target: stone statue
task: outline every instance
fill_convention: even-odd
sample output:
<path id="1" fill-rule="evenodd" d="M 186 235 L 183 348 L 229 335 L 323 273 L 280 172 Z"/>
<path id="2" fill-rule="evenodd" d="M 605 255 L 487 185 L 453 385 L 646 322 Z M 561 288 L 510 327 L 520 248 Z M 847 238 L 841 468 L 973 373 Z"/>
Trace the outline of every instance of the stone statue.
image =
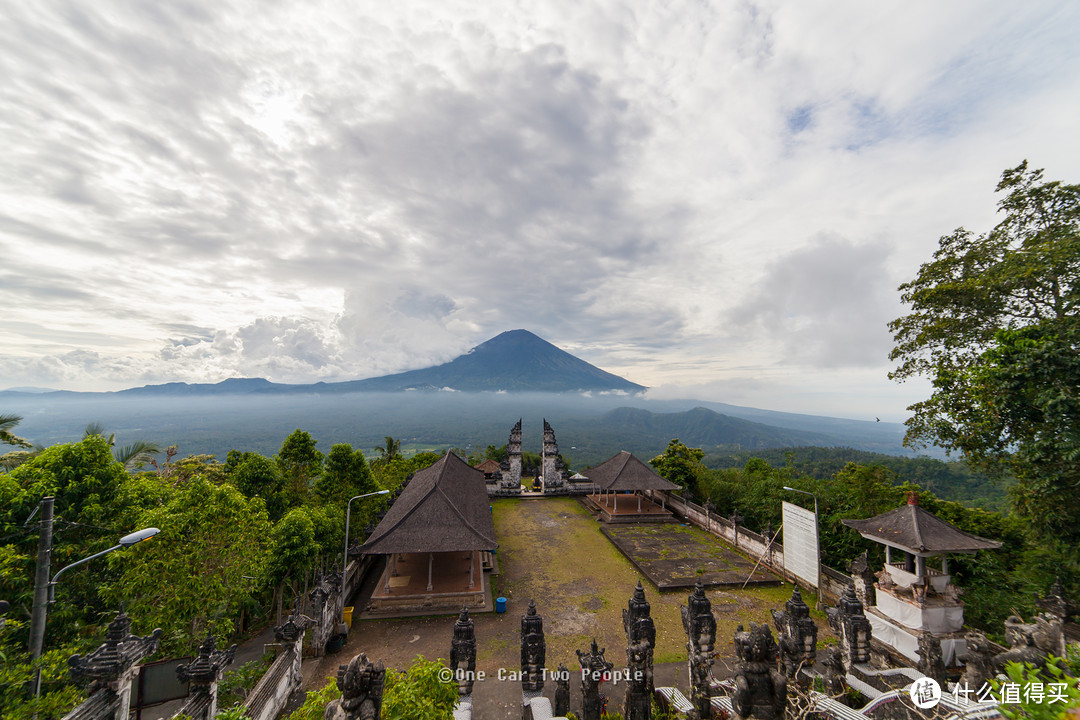
<path id="1" fill-rule="evenodd" d="M 353 658 L 348 665 L 339 665 L 337 677 L 337 686 L 342 692 L 342 697 L 328 704 L 324 713 L 324 720 L 379 720 L 385 679 L 385 670 L 381 661 L 374 664 L 370 663 L 365 654 L 361 653 Z"/>
<path id="2" fill-rule="evenodd" d="M 681 607 L 681 612 L 684 629 L 687 633 L 688 671 L 691 690 L 691 702 L 695 708 L 694 712 L 698 718 L 707 718 L 711 716 L 711 669 L 716 655 L 715 647 L 716 622 L 711 610 L 711 603 L 704 591 L 702 583 L 698 580 L 695 589 L 688 599 L 688 604 Z"/>
<path id="3" fill-rule="evenodd" d="M 569 671 L 565 665 L 560 663 L 558 667 L 556 681 L 556 689 L 554 699 L 554 715 L 557 717 L 565 717 L 570 709 Z"/>
<path id="4" fill-rule="evenodd" d="M 623 720 L 651 720 L 651 706 L 652 668 L 649 660 L 650 646 L 644 642 L 640 642 L 627 647 L 628 673 L 629 677 L 626 683 L 626 691 L 623 706 Z"/>
<path id="5" fill-rule="evenodd" d="M 1065 597 L 1065 590 L 1057 577 L 1046 596 L 1041 598 L 1036 597 L 1036 604 L 1045 615 L 1057 618 L 1063 622 L 1067 622 L 1073 618 L 1077 611 L 1076 605 Z"/>
<path id="6" fill-rule="evenodd" d="M 846 673 L 850 671 L 852 664 L 869 662 L 869 657 L 872 628 L 863 611 L 863 606 L 856 596 L 853 584 L 849 584 L 835 608 L 827 608 L 826 612 L 829 624 L 841 637 L 842 655 Z"/>
<path id="7" fill-rule="evenodd" d="M 924 676 L 932 678 L 944 687 L 946 682 L 946 674 L 940 640 L 930 632 L 921 632 L 917 639 L 917 648 L 916 653 L 920 657 L 917 668 Z"/>
<path id="8" fill-rule="evenodd" d="M 1001 673 L 1008 662 L 1030 663 L 1041 669 L 1045 668 L 1048 655 L 1057 652 L 1057 648 L 1063 643 L 1061 621 L 1057 619 L 1048 620 L 1044 617 L 1036 617 L 1032 623 L 1024 623 L 1020 617 L 1014 615 L 1005 620 L 1005 636 L 1010 645 L 1010 649 L 993 657 L 994 670 Z"/>
<path id="9" fill-rule="evenodd" d="M 476 640 L 473 622 L 469 616 L 467 608 L 463 607 L 457 621 L 454 626 L 452 644 L 450 654 L 450 667 L 458 681 L 459 695 L 463 696 L 472 695 L 476 664 Z"/>
<path id="10" fill-rule="evenodd" d="M 822 664 L 824 668 L 823 679 L 826 693 L 831 696 L 838 697 L 846 691 L 845 672 L 841 649 L 835 645 L 824 648 L 822 655 Z"/>
<path id="11" fill-rule="evenodd" d="M 600 685 L 604 676 L 612 669 L 613 663 L 605 661 L 604 655 L 606 648 L 599 648 L 594 638 L 589 652 L 576 651 L 582 672 L 582 691 L 583 703 L 581 720 L 601 720 L 603 705 L 600 694 Z"/>
<path id="12" fill-rule="evenodd" d="M 735 643 L 740 661 L 736 666 L 735 681 L 736 688 L 732 698 L 732 706 L 737 716 L 741 719 L 753 717 L 762 720 L 776 720 L 783 718 L 787 697 L 787 678 L 775 667 L 779 650 L 768 627 L 751 622 L 749 631 L 736 632 Z"/>
<path id="13" fill-rule="evenodd" d="M 647 672 L 649 680 L 648 692 L 650 697 L 654 689 L 652 681 L 653 673 L 653 662 L 656 633 L 655 624 L 651 616 L 651 607 L 645 596 L 643 585 L 639 580 L 626 610 L 623 611 L 623 619 L 624 629 L 627 635 L 628 646 L 644 643 L 647 649 L 646 656 Z"/>
<path id="14" fill-rule="evenodd" d="M 993 654 L 987 638 L 982 632 L 973 629 L 965 635 L 966 653 L 962 682 L 966 683 L 966 687 L 978 690 L 994 676 L 993 661 Z"/>
<path id="15" fill-rule="evenodd" d="M 872 606 L 876 604 L 876 596 L 874 584 L 875 575 L 870 566 L 868 551 L 864 551 L 852 561 L 850 568 L 856 596 L 866 606 Z M 887 575 L 887 570 L 883 570 Z"/>
<path id="16" fill-rule="evenodd" d="M 684 629 L 688 633 L 689 643 L 702 652 L 709 652 L 714 649 L 716 629 L 716 621 L 711 611 L 711 603 L 705 593 L 702 583 L 699 578 L 692 594 L 688 597 L 688 604 L 681 607 L 681 613 Z"/>
<path id="17" fill-rule="evenodd" d="M 802 599 L 800 590 L 796 587 L 793 591 L 792 596 L 786 603 L 783 611 L 773 611 L 772 615 L 778 634 L 780 651 L 785 673 L 788 678 L 796 678 L 800 668 L 812 669 L 816 656 L 817 627 L 810 618 L 810 609 Z"/>
<path id="18" fill-rule="evenodd" d="M 546 646 L 544 634 L 542 617 L 537 614 L 535 602 L 531 599 L 526 613 L 521 620 L 521 656 L 522 686 L 523 692 L 542 692 L 544 683 L 544 672 L 546 656 Z"/>

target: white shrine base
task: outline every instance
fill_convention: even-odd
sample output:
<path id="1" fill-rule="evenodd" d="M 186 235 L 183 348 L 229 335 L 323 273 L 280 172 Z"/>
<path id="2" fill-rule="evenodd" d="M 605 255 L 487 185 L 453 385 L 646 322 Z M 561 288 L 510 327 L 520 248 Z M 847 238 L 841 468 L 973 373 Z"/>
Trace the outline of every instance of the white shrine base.
<path id="1" fill-rule="evenodd" d="M 885 616 L 914 631 L 928 631 L 935 634 L 943 634 L 961 631 L 963 627 L 963 603 L 959 602 L 946 605 L 940 598 L 930 598 L 922 606 L 896 596 L 888 591 L 878 588 L 876 595 L 877 604 L 875 607 Z"/>
<path id="2" fill-rule="evenodd" d="M 917 652 L 918 642 L 916 633 L 897 623 L 882 616 L 875 607 L 865 614 L 872 626 L 872 635 L 873 639 L 880 641 L 894 649 L 906 658 L 916 663 L 920 660 Z M 954 666 L 958 664 L 958 657 L 963 658 L 966 654 L 966 641 L 961 637 L 940 637 L 940 641 L 943 661 L 946 666 Z"/>

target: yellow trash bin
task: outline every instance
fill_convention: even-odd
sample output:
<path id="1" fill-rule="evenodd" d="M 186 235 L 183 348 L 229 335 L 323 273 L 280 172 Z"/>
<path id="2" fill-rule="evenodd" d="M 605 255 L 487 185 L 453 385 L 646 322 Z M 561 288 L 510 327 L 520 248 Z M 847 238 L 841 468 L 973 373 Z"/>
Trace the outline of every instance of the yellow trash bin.
<path id="1" fill-rule="evenodd" d="M 343 619 L 345 624 L 351 628 L 352 620 L 352 616 L 354 608 L 353 606 L 347 606 L 343 608 Z"/>

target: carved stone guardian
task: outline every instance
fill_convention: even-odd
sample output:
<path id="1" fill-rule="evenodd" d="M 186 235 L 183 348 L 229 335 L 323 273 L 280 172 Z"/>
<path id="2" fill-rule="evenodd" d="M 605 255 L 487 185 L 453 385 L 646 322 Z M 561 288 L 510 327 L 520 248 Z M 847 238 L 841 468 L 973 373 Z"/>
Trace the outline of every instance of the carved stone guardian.
<path id="1" fill-rule="evenodd" d="M 623 611 L 623 622 L 629 646 L 641 643 L 645 644 L 647 649 L 646 656 L 647 671 L 649 684 L 648 691 L 650 695 L 653 691 L 653 663 L 656 633 L 655 624 L 651 614 L 651 607 L 645 596 L 643 585 L 639 580 L 626 610 Z"/>
<path id="2" fill-rule="evenodd" d="M 940 640 L 930 632 L 921 632 L 917 639 L 917 647 L 916 654 L 920 657 L 917 668 L 925 676 L 932 678 L 944 687 L 946 682 L 946 674 Z"/>
<path id="3" fill-rule="evenodd" d="M 581 678 L 583 704 L 582 709 L 581 720 L 601 720 L 604 705 L 600 693 L 600 686 L 604 677 L 613 668 L 613 663 L 606 661 L 604 655 L 606 648 L 599 648 L 594 638 L 588 652 L 576 651 L 582 673 Z"/>
<path id="4" fill-rule="evenodd" d="M 342 692 L 342 697 L 328 704 L 324 712 L 324 720 L 379 720 L 385 679 L 385 670 L 381 661 L 374 663 L 369 662 L 365 654 L 361 653 L 353 658 L 348 665 L 339 665 L 337 677 L 337 686 Z"/>
<path id="5" fill-rule="evenodd" d="M 537 614 L 534 600 L 530 600 L 526 613 L 521 620 L 521 656 L 522 686 L 523 692 L 531 692 L 538 693 L 543 690 L 544 682 L 544 672 L 546 657 L 546 646 L 543 627 L 543 618 Z"/>
<path id="6" fill-rule="evenodd" d="M 852 561 L 850 568 L 855 594 L 859 601 L 863 603 L 864 607 L 876 605 L 876 597 L 874 584 L 876 575 L 871 569 L 868 556 L 868 551 L 865 551 Z M 887 576 L 887 571 L 883 570 Z"/>
<path id="7" fill-rule="evenodd" d="M 1005 636 L 1010 645 L 1010 649 L 995 656 L 993 662 L 994 670 L 1001 673 L 1008 662 L 1030 663 L 1041 669 L 1045 667 L 1048 656 L 1056 651 L 1063 641 L 1061 637 L 1063 632 L 1061 620 L 1055 619 L 1048 620 L 1044 617 L 1036 617 L 1032 623 L 1024 623 L 1019 616 L 1010 616 L 1005 622 Z"/>
<path id="8" fill-rule="evenodd" d="M 467 608 L 463 607 L 458 619 L 454 624 L 452 643 L 450 654 L 450 667 L 458 681 L 459 696 L 465 696 L 472 695 L 476 665 L 476 655 L 477 647 L 473 620 L 469 617 Z"/>
<path id="9" fill-rule="evenodd" d="M 784 717 L 787 694 L 787 678 L 775 667 L 779 650 L 768 627 L 751 622 L 749 631 L 738 631 L 735 636 L 736 653 L 740 659 L 735 672 L 736 689 L 732 697 L 732 706 L 737 716 L 741 719 L 753 717 L 762 720 L 777 720 Z"/>
<path id="10" fill-rule="evenodd" d="M 844 667 L 841 649 L 835 645 L 824 648 L 821 661 L 824 669 L 823 678 L 826 693 L 831 696 L 838 697 L 846 691 L 846 672 Z"/>
<path id="11" fill-rule="evenodd" d="M 651 720 L 652 684 L 652 668 L 648 658 L 651 651 L 650 647 L 645 641 L 629 645 L 627 649 L 628 676 L 623 706 L 623 720 Z"/>
<path id="12" fill-rule="evenodd" d="M 700 720 L 711 716 L 711 694 L 710 690 L 711 670 L 716 655 L 715 648 L 716 621 L 711 611 L 711 604 L 699 579 L 688 600 L 688 604 L 681 608 L 684 629 L 687 633 L 688 669 L 691 692 L 691 702 L 695 708 L 694 712 Z"/>
<path id="13" fill-rule="evenodd" d="M 788 678 L 796 678 L 800 668 L 808 670 L 813 667 L 816 657 L 817 627 L 810 617 L 810 609 L 802 599 L 800 590 L 796 587 L 791 597 L 786 603 L 783 611 L 773 611 L 772 615 L 778 634 L 780 651 L 785 673 Z"/>
<path id="14" fill-rule="evenodd" d="M 560 663 L 558 667 L 556 682 L 556 689 L 554 697 L 554 714 L 558 717 L 565 717 L 570 710 L 569 670 L 564 664 Z"/>
<path id="15" fill-rule="evenodd" d="M 961 680 L 968 688 L 979 689 L 994 676 L 993 661 L 993 654 L 988 640 L 982 632 L 973 629 L 965 635 L 966 655 L 963 675 Z"/>
<path id="16" fill-rule="evenodd" d="M 863 611 L 863 606 L 856 596 L 853 585 L 849 584 L 837 606 L 826 610 L 829 624 L 841 637 L 841 646 L 845 672 L 850 672 L 852 664 L 865 663 L 869 661 L 872 628 Z"/>

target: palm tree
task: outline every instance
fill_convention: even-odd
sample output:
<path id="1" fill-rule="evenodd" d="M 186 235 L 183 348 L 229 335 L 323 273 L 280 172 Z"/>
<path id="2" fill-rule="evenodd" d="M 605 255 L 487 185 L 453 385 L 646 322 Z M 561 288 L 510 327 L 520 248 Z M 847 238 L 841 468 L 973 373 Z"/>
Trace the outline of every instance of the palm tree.
<path id="1" fill-rule="evenodd" d="M 386 436 L 385 441 L 383 446 L 377 446 L 374 450 L 380 454 L 382 459 L 388 461 L 401 455 L 400 448 L 400 441 L 395 439 L 390 436 Z"/>
<path id="2" fill-rule="evenodd" d="M 0 415 L 0 443 L 25 448 L 32 448 L 32 443 L 25 439 L 15 435 L 11 431 L 15 426 L 21 422 L 22 417 L 14 415 Z"/>
<path id="3" fill-rule="evenodd" d="M 13 434 L 12 429 L 23 419 L 19 416 L 13 415 L 0 415 L 0 444 L 5 444 L 27 449 L 13 451 L 0 455 L 0 469 L 9 470 L 27 461 L 39 453 L 43 448 L 39 446 L 35 446 L 29 441 Z"/>
<path id="4" fill-rule="evenodd" d="M 114 449 L 113 454 L 115 459 L 123 465 L 126 470 L 138 469 L 147 463 L 153 463 L 155 454 L 161 453 L 160 447 L 154 443 L 146 441 L 136 441 L 131 444 Z M 106 430 L 100 422 L 91 422 L 84 427 L 84 437 L 98 436 L 105 437 Z M 110 446 L 115 446 L 115 436 L 111 432 L 106 439 Z"/>

